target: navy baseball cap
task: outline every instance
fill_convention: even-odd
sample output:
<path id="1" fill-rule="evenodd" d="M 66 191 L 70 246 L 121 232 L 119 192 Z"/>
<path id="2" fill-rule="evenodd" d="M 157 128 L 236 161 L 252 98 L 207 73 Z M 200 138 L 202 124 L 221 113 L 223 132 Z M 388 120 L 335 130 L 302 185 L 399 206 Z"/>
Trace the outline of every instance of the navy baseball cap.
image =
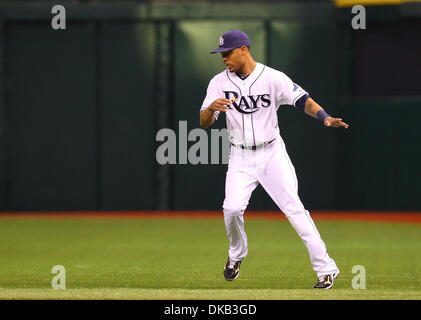
<path id="1" fill-rule="evenodd" d="M 230 30 L 222 35 L 219 40 L 219 47 L 211 52 L 210 51 L 211 54 L 215 53 L 219 53 L 232 50 L 232 49 L 237 48 L 244 46 L 250 47 L 250 40 L 247 34 L 240 30 Z"/>

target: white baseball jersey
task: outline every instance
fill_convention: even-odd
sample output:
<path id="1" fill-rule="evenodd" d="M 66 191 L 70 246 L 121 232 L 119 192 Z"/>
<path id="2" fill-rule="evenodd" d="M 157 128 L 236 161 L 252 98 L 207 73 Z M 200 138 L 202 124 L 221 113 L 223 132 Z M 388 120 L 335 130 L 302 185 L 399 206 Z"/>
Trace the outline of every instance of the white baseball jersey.
<path id="1" fill-rule="evenodd" d="M 283 73 L 257 62 L 255 70 L 243 80 L 235 73 L 226 70 L 218 74 L 210 81 L 201 111 L 209 107 L 211 103 L 220 98 L 237 98 L 226 112 L 227 126 L 230 136 L 231 147 L 225 185 L 225 198 L 223 204 L 224 220 L 230 244 L 228 254 L 230 261 L 242 261 L 248 253 L 248 242 L 244 227 L 244 219 L 243 215 L 248 205 L 252 193 L 259 183 L 287 217 L 289 221 L 308 249 L 313 268 L 318 276 L 340 273 L 335 262 L 329 256 L 325 245 L 309 213 L 302 204 L 298 194 L 298 185 L 295 169 L 291 162 L 280 134 L 278 124 L 277 111 L 280 105 L 295 105 L 298 99 L 308 93 L 292 82 L 290 78 Z M 247 147 L 256 146 L 256 148 L 239 148 L 239 144 Z M 215 112 L 216 120 L 219 112 Z"/>
<path id="2" fill-rule="evenodd" d="M 207 89 L 207 93 L 200 110 L 201 111 L 207 108 L 211 103 L 220 98 L 225 98 L 230 99 L 235 96 L 236 100 L 229 106 L 230 110 L 226 111 L 227 129 L 230 134 L 230 142 L 236 145 L 256 146 L 275 139 L 279 132 L 277 112 L 280 105 L 291 105 L 295 106 L 296 101 L 301 97 L 308 93 L 292 81 L 288 76 L 281 72 L 257 62 L 255 69 L 246 79 L 242 80 L 236 73 L 225 70 L 211 79 Z M 215 118 L 218 119 L 219 111 L 215 112 Z"/>

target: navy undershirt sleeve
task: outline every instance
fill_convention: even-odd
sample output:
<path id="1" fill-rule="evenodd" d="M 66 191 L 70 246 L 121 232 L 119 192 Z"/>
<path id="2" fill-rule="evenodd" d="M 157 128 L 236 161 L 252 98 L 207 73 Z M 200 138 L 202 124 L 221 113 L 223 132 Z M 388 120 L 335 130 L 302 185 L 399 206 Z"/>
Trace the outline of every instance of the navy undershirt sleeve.
<path id="1" fill-rule="evenodd" d="M 304 95 L 296 101 L 295 105 L 300 111 L 304 112 L 305 104 L 306 100 L 309 98 L 309 94 L 306 94 Z"/>

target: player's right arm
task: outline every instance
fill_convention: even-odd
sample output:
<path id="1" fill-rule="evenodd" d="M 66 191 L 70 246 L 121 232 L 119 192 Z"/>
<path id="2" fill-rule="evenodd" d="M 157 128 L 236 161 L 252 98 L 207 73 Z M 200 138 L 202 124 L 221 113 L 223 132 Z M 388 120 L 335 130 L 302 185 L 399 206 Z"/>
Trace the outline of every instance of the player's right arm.
<path id="1" fill-rule="evenodd" d="M 206 129 L 211 126 L 218 117 L 220 112 L 225 112 L 228 108 L 227 106 L 231 104 L 231 101 L 220 97 L 224 95 L 221 89 L 221 80 L 220 73 L 211 79 L 208 85 L 207 90 L 206 96 L 204 100 L 200 109 L 200 126 Z"/>
<path id="2" fill-rule="evenodd" d="M 232 102 L 230 100 L 223 98 L 219 98 L 211 103 L 208 107 L 200 112 L 200 126 L 205 129 L 209 127 L 214 123 L 215 119 L 215 112 L 219 111 L 220 112 L 225 112 L 230 108 L 226 107 Z"/>

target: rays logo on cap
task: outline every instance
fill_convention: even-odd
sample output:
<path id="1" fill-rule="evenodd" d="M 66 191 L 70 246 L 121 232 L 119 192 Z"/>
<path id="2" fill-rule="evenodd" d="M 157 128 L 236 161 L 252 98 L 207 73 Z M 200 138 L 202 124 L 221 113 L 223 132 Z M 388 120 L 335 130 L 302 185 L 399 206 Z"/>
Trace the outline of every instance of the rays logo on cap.
<path id="1" fill-rule="evenodd" d="M 219 40 L 219 44 L 221 47 L 224 43 L 224 40 L 222 36 L 221 36 Z"/>

